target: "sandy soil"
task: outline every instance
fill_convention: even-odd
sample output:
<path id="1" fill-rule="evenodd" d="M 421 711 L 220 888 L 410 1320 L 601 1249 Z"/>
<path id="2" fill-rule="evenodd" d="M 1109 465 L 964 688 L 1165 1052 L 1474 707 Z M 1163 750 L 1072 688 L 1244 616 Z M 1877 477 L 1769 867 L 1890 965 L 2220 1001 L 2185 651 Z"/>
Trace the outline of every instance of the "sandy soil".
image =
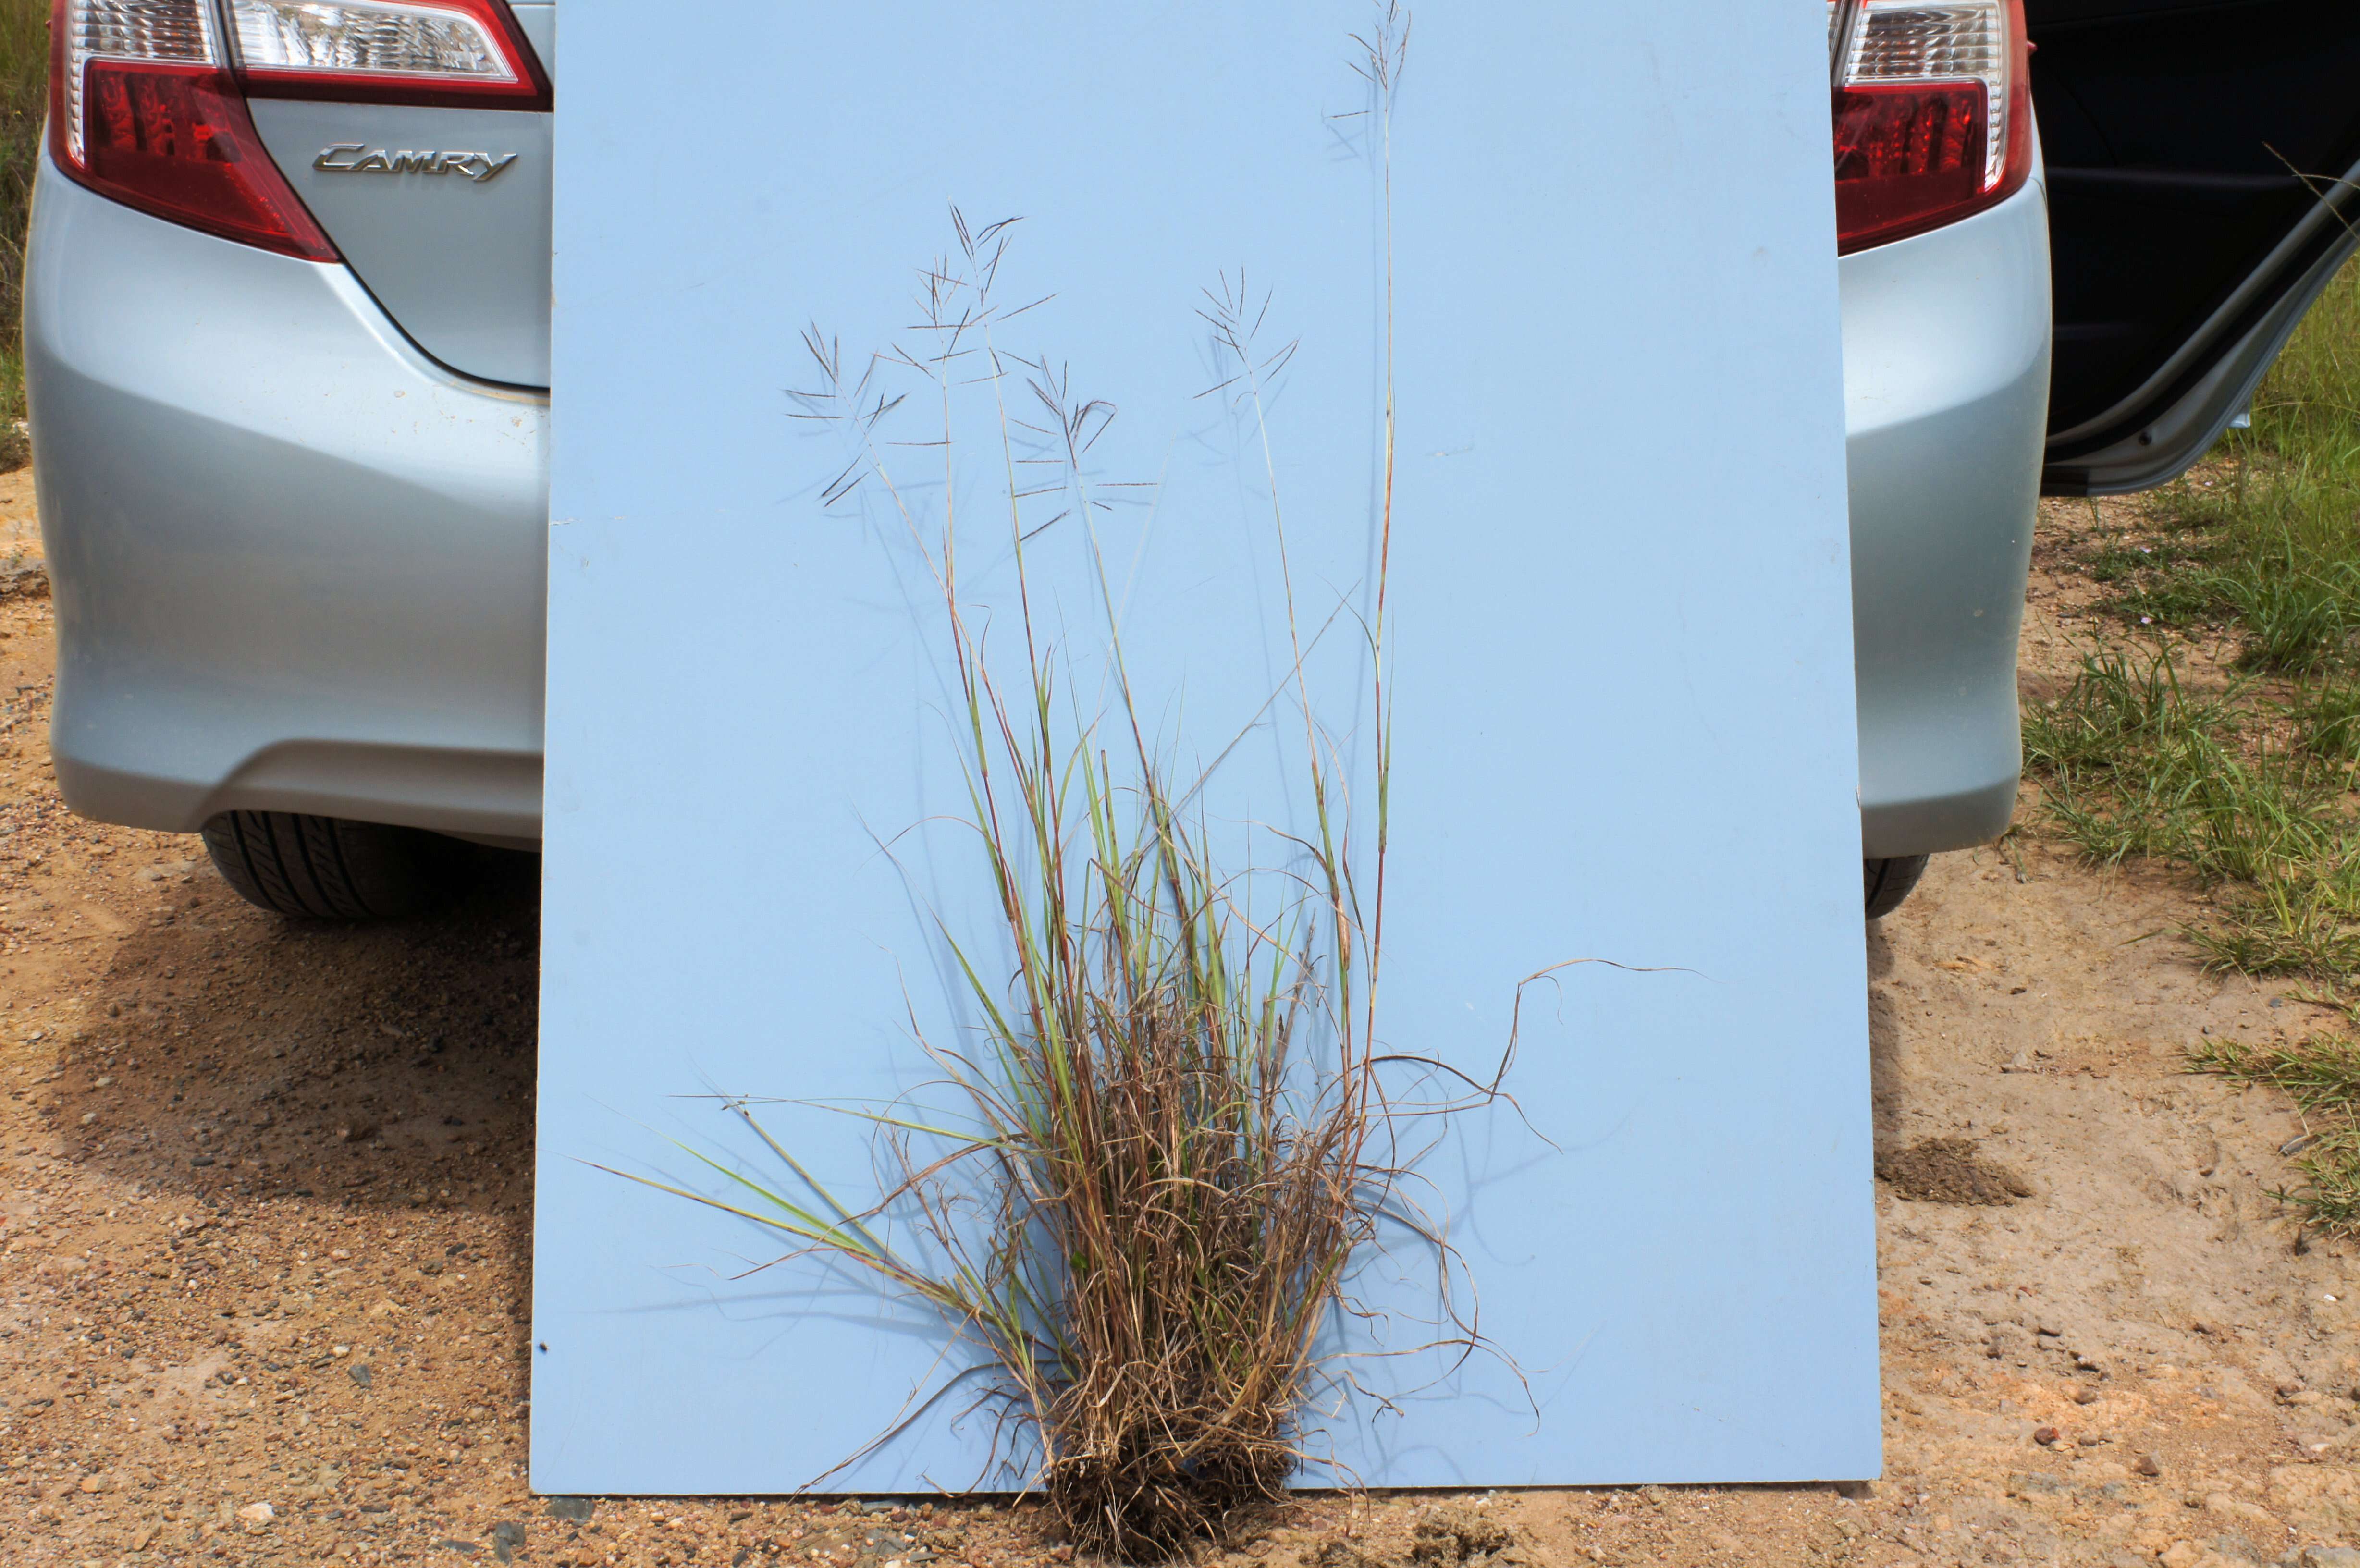
<path id="1" fill-rule="evenodd" d="M 535 915 L 531 862 L 488 855 L 481 890 L 432 920 L 361 931 L 279 923 L 240 904 L 189 839 L 89 825 L 62 811 L 44 757 L 49 606 L 18 588 L 0 604 L 0 1563 L 20 1564 L 513 1561 L 574 1564 L 1026 1563 L 1060 1558 L 1024 1511 L 795 1502 L 535 1499 L 524 1485 Z M 2300 1035 L 2330 1020 L 2266 985 L 2202 975 L 2173 931 L 2202 910 L 2190 889 L 2148 870 L 2097 875 L 2023 832 L 2000 849 L 1939 858 L 1914 899 L 1869 935 L 1875 1116 L 1887 1171 L 1927 1201 L 1880 1186 L 1887 1473 L 1874 1486 L 1634 1490 L 1313 1501 L 1239 1559 L 1326 1567 L 1482 1560 L 1527 1563 L 2360 1563 L 2360 1287 L 2348 1245 L 2303 1238 L 2270 1195 L 2300 1123 L 2278 1096 L 2183 1074 L 2180 1050 L 2200 1034 Z M 2045 546 L 2025 638 L 2028 682 L 2052 685 L 2071 665 L 2086 590 Z M 0 480 L 0 558 L 21 542 L 29 497 L 19 475 Z M 2059 539 L 2090 521 L 2079 503 L 2048 517 Z"/>

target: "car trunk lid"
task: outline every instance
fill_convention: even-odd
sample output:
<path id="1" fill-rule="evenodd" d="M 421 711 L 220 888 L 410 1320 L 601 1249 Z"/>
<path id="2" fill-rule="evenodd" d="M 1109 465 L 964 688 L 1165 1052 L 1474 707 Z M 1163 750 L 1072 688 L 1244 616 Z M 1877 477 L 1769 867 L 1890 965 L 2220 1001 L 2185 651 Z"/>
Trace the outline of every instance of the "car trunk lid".
<path id="1" fill-rule="evenodd" d="M 545 111 L 257 97 L 250 104 L 256 128 L 275 161 L 357 277 L 420 349 L 456 372 L 484 380 L 530 387 L 548 386 L 552 116 Z M 555 5 L 518 0 L 510 7 L 545 71 L 555 76 Z"/>

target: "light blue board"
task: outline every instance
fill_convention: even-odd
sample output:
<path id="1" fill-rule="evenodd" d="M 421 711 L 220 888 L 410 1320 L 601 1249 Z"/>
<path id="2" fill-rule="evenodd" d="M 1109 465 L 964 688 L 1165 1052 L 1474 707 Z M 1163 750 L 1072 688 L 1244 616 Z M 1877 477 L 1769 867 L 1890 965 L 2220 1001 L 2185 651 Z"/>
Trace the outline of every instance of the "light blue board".
<path id="1" fill-rule="evenodd" d="M 779 1249 L 748 1226 L 595 1170 L 593 1163 L 715 1185 L 667 1138 L 758 1160 L 702 1093 L 882 1099 L 923 1077 L 904 1007 L 938 1040 L 959 1027 L 932 920 L 987 931 L 973 846 L 931 817 L 959 811 L 938 608 L 875 489 L 824 508 L 841 434 L 789 417 L 814 376 L 800 334 L 816 322 L 852 363 L 912 337 L 918 268 L 951 245 L 950 204 L 977 223 L 1021 215 L 1001 299 L 1054 298 L 1001 331 L 1121 409 L 1089 463 L 1121 502 L 1099 525 L 1124 572 L 1126 635 L 1160 746 L 1201 760 L 1251 721 L 1285 659 L 1259 451 L 1218 397 L 1199 291 L 1243 267 L 1271 344 L 1301 340 L 1272 401 L 1271 434 L 1306 612 L 1366 614 L 1382 425 L 1382 201 L 1350 34 L 1374 19 L 1364 0 L 989 5 L 567 0 L 559 130 L 545 901 L 531 1477 L 546 1492 L 727 1494 L 991 1485 L 989 1421 L 944 1399 L 877 1451 L 828 1475 L 946 1372 L 929 1317 L 807 1262 L 733 1278 Z M 1319 1420 L 1316 1440 L 1366 1482 L 1400 1485 L 1746 1481 L 1865 1477 L 1879 1469 L 1867 1049 L 1824 18 L 1786 0 L 1681 7 L 1576 0 L 1428 0 L 1416 14 L 1393 127 L 1400 439 L 1390 655 L 1397 702 L 1384 1037 L 1485 1073 L 1500 1053 L 1521 977 L 1587 955 L 1663 972 L 1579 968 L 1530 993 L 1514 1090 L 1532 1130 L 1501 1109 L 1470 1119 L 1426 1161 L 1501 1351 L 1434 1383 L 1435 1356 L 1361 1362 L 1371 1388 L 1416 1390 L 1391 1415 L 1360 1396 Z M 1279 726 L 1264 724 L 1225 761 L 1205 800 L 1218 837 L 1302 820 Z M 1091 668 L 1093 606 L 1069 524 L 1039 537 L 1043 615 Z M 775 1120 L 826 1181 L 870 1189 L 869 1139 L 840 1116 L 781 1106 Z M 1406 1247 L 1360 1282 L 1410 1346 L 1432 1274 Z M 1321 703 L 1346 727 L 1361 694 L 1348 630 L 1311 660 Z M 1006 547 L 977 524 L 968 591 L 1008 626 Z M 933 527 L 945 497 L 929 451 L 904 449 L 913 508 Z M 957 495 L 988 504 L 997 459 L 983 440 L 958 448 Z M 1343 737 L 1365 787 L 1366 731 Z"/>

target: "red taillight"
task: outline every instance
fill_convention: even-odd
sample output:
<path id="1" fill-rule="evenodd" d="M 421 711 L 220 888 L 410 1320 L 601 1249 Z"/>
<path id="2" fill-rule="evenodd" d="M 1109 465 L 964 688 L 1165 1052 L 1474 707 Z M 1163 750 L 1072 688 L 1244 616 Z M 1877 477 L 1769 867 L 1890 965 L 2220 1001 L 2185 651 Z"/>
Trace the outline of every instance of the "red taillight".
<path id="1" fill-rule="evenodd" d="M 515 109 L 547 108 L 550 84 L 503 0 L 54 0 L 49 141 L 56 162 L 65 174 L 127 205 L 213 234 L 307 259 L 333 262 L 338 255 L 262 145 L 247 109 L 247 97 L 311 98 L 359 103 L 442 104 Z"/>
<path id="2" fill-rule="evenodd" d="M 293 191 L 260 141 L 243 99 L 223 61 L 207 0 L 56 0 L 53 28 L 49 142 L 60 170 L 115 201 L 173 222 L 303 259 L 333 262 L 338 254 Z"/>
<path id="3" fill-rule="evenodd" d="M 226 74 L 205 69 L 109 62 L 93 62 L 87 76 L 86 180 L 96 189 L 157 215 L 217 234 L 308 259 L 333 262 L 338 254 L 261 147 L 244 103 Z"/>
<path id="4" fill-rule="evenodd" d="M 1831 41 L 1837 66 L 1832 109 L 1839 250 L 1843 254 L 1922 233 L 1996 203 L 2023 187 L 2031 168 L 2032 142 L 2022 0 L 1867 0 L 1858 5 L 1830 4 Z"/>

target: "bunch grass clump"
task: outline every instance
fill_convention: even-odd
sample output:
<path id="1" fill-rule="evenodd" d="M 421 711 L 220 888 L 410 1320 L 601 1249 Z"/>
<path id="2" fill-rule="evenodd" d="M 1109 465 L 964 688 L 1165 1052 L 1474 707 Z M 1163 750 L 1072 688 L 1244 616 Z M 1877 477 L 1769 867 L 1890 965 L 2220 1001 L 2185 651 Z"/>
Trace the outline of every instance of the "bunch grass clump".
<path id="1" fill-rule="evenodd" d="M 798 410 L 847 443 L 827 503 L 866 498 L 923 562 L 937 605 L 971 837 L 994 895 L 988 931 L 938 929 L 972 1032 L 945 1040 L 910 1024 L 938 1077 L 930 1091 L 862 1116 L 880 1134 L 883 1197 L 856 1205 L 827 1191 L 745 1099 L 727 1102 L 794 1181 L 782 1184 L 691 1149 L 736 1194 L 666 1189 L 751 1220 L 933 1307 L 991 1378 L 986 1402 L 1029 1437 L 1032 1483 L 1076 1547 L 1128 1560 L 1161 1558 L 1233 1535 L 1276 1503 L 1305 1460 L 1314 1394 L 1349 1382 L 1322 1351 L 1356 1259 L 1396 1225 L 1453 1263 L 1447 1239 L 1402 1193 L 1401 1121 L 1489 1102 L 1498 1081 L 1405 1109 L 1390 1100 L 1380 1073 L 1407 1062 L 1377 1046 L 1391 741 L 1384 615 L 1393 517 L 1390 280 L 1378 548 L 1365 615 L 1299 603 L 1264 396 L 1295 348 L 1262 341 L 1271 305 L 1235 278 L 1207 290 L 1201 313 L 1220 373 L 1207 392 L 1236 416 L 1264 477 L 1291 660 L 1263 709 L 1286 734 L 1307 816 L 1291 826 L 1218 825 L 1205 802 L 1233 737 L 1192 768 L 1142 715 L 1101 525 L 1113 502 L 1089 457 L 1116 415 L 1047 354 L 1018 354 L 997 290 L 1013 225 L 973 226 L 953 211 L 954 246 L 921 273 L 917 340 L 855 364 L 816 326 L 805 337 L 815 381 Z M 1340 745 L 1306 669 L 1320 633 L 1341 623 L 1361 639 L 1369 679 L 1349 722 L 1374 743 L 1373 790 L 1356 810 Z M 1361 46 L 1373 151 L 1388 179 L 1392 95 L 1405 50 L 1406 15 L 1387 5 Z M 1081 626 L 1046 614 L 1039 564 L 1051 550 L 1090 584 L 1094 604 Z M 974 604 L 961 569 L 981 556 L 1003 572 L 998 618 Z M 982 521 L 961 511 L 975 452 L 995 477 Z M 1477 1345 L 1475 1328 L 1448 1309 L 1428 1345 Z"/>
<path id="2" fill-rule="evenodd" d="M 1314 722 L 1307 770 L 1317 829 L 1283 844 L 1286 894 L 1258 912 L 1242 889 L 1256 877 L 1221 865 L 1199 778 L 1184 779 L 1150 738 L 1132 691 L 1098 520 L 1106 506 L 1083 462 L 1113 409 L 1074 393 L 1064 371 L 1002 348 L 992 286 L 1009 249 L 1009 224 L 972 229 L 954 212 L 957 249 L 923 272 L 923 350 L 890 352 L 850 376 L 833 340 L 808 334 L 818 387 L 800 396 L 805 416 L 845 432 L 858 452 L 827 490 L 835 503 L 873 489 L 924 560 L 940 601 L 972 839 L 992 887 L 995 922 L 983 933 L 940 927 L 975 1038 L 929 1039 L 911 1007 L 912 1029 L 937 1073 L 927 1105 L 854 1111 L 880 1131 L 883 1196 L 858 1207 L 824 1188 L 742 1099 L 733 1108 L 797 1181 L 793 1191 L 691 1149 L 752 1203 L 667 1189 L 745 1216 L 932 1306 L 993 1377 L 984 1401 L 1031 1435 L 1036 1484 L 1069 1541 L 1121 1559 L 1160 1558 L 1231 1530 L 1278 1500 L 1302 1457 L 1300 1421 L 1325 1328 L 1353 1253 L 1371 1240 L 1390 1184 L 1371 1152 L 1383 1116 L 1367 1028 L 1376 958 L 1323 736 Z M 943 452 L 942 495 L 956 497 L 959 392 L 980 386 L 1005 482 L 994 532 L 1014 572 L 1015 622 L 1004 660 L 960 585 L 961 525 L 955 498 L 934 527 L 892 459 L 909 447 Z M 1078 551 L 1098 592 L 1107 705 L 1084 708 L 1081 664 L 1035 608 L 1036 558 L 1059 547 Z M 890 375 L 916 379 L 943 423 L 916 441 L 885 433 L 912 394 L 880 385 Z"/>
<path id="3" fill-rule="evenodd" d="M 2044 810 L 2056 830 L 2093 861 L 2110 866 L 2136 856 L 2178 862 L 2210 882 L 2271 883 L 2336 853 L 2341 838 L 2330 791 L 2338 776 L 2300 749 L 2261 739 L 2247 745 L 2245 720 L 2231 698 L 2192 695 L 2182 684 L 2176 650 L 2166 644 L 2142 648 L 2116 645 L 2088 652 L 2073 682 L 2055 701 L 2027 706 L 2024 721 L 2026 763 L 2045 779 Z"/>

